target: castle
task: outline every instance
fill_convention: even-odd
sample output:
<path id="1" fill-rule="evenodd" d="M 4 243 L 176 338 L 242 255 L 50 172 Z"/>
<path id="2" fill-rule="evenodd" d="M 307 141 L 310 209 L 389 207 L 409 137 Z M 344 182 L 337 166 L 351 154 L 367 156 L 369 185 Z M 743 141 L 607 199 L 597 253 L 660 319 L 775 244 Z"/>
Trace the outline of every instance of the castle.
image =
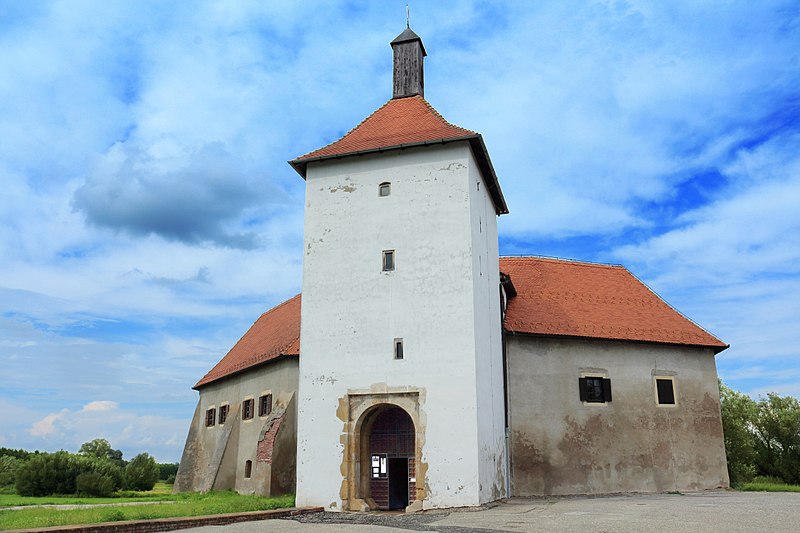
<path id="1" fill-rule="evenodd" d="M 393 97 L 338 141 L 289 162 L 306 182 L 302 301 L 300 294 L 263 314 L 228 353 L 194 387 L 200 394 L 175 485 L 175 491 L 224 489 L 263 494 L 296 493 L 297 505 L 321 505 L 330 510 L 407 509 L 471 506 L 511 496 L 680 491 L 725 487 L 728 483 L 714 355 L 728 346 L 672 308 L 623 267 L 535 257 L 498 257 L 497 217 L 509 212 L 486 146 L 478 133 L 448 123 L 424 98 L 424 44 L 408 27 L 391 44 L 394 62 Z"/>

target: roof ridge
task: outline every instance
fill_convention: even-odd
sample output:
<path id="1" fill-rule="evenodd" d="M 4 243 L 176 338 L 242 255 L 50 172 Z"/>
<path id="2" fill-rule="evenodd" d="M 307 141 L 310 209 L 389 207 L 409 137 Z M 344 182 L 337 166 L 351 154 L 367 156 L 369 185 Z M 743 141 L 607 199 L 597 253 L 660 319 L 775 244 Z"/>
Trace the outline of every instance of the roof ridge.
<path id="1" fill-rule="evenodd" d="M 395 99 L 390 99 L 384 103 L 347 132 L 337 139 L 329 143 L 324 146 L 310 151 L 301 156 L 294 159 L 296 160 L 301 160 L 309 156 L 310 154 L 324 150 L 339 142 L 355 131 L 366 122 L 391 103 Z"/>
<path id="2" fill-rule="evenodd" d="M 468 132 L 474 135 L 480 135 L 473 130 L 467 129 L 452 123 L 448 121 L 423 97 L 419 95 L 415 95 L 412 97 L 418 98 L 436 117 L 446 125 L 451 127 L 460 129 Z"/>
<path id="3" fill-rule="evenodd" d="M 566 258 L 561 258 L 552 256 L 536 255 L 527 255 L 513 256 L 507 255 L 505 256 L 499 256 L 499 259 L 532 259 L 571 264 L 577 266 L 584 266 L 588 267 L 624 269 L 624 270 L 629 271 L 624 265 L 615 263 L 604 263 L 581 260 Z"/>

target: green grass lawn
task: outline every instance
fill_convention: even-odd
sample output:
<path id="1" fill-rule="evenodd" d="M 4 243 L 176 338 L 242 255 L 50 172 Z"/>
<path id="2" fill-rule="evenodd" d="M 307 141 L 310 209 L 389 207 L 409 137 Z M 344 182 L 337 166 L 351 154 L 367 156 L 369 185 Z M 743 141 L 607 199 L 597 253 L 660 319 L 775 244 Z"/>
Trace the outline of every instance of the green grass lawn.
<path id="1" fill-rule="evenodd" d="M 121 491 L 111 497 L 103 498 L 67 496 L 30 497 L 6 493 L 0 495 L 0 508 L 7 507 L 35 505 L 50 505 L 93 504 L 116 503 L 139 501 L 151 501 L 172 500 L 176 499 L 172 494 L 172 485 L 158 482 L 152 490 L 139 492 L 131 491 Z"/>
<path id="2" fill-rule="evenodd" d="M 0 511 L 0 530 L 35 528 L 63 525 L 86 524 L 115 521 L 209 515 L 293 507 L 295 497 L 291 495 L 275 498 L 270 498 L 248 495 L 242 495 L 232 492 L 213 492 L 204 494 L 196 493 L 185 493 L 157 498 L 174 503 L 136 506 L 113 506 L 97 508 L 66 510 L 60 510 L 48 508 L 34 508 L 11 511 Z M 124 501 L 147 501 L 150 497 L 134 497 L 136 498 L 82 499 L 82 503 L 120 503 Z M 78 498 L 40 498 L 40 500 L 67 499 L 78 500 Z"/>
<path id="3" fill-rule="evenodd" d="M 748 483 L 744 483 L 740 484 L 735 487 L 737 490 L 744 491 L 778 492 L 800 492 L 800 485 L 791 485 L 782 483 L 768 482 L 752 482 Z"/>

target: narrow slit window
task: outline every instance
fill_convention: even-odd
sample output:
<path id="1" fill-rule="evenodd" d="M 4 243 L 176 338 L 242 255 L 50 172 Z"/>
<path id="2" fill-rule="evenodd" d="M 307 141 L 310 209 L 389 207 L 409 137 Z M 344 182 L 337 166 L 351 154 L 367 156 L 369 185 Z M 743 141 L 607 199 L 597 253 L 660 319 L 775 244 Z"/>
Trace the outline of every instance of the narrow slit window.
<path id="1" fill-rule="evenodd" d="M 382 197 L 386 197 L 390 195 L 391 193 L 391 184 L 388 182 L 384 182 L 379 185 L 379 196 Z"/>
<path id="2" fill-rule="evenodd" d="M 259 416 L 265 416 L 269 415 L 272 410 L 272 394 L 262 395 L 259 399 Z"/>
<path id="3" fill-rule="evenodd" d="M 215 425 L 215 421 L 216 409 L 214 408 L 210 408 L 207 410 L 206 417 L 206 427 L 210 427 Z"/>
<path id="4" fill-rule="evenodd" d="M 254 401 L 252 398 L 245 400 L 242 404 L 242 419 L 245 420 L 252 419 L 254 415 Z"/>
<path id="5" fill-rule="evenodd" d="M 251 478 L 252 470 L 252 461 L 248 459 L 245 463 L 244 477 L 247 478 Z"/>
<path id="6" fill-rule="evenodd" d="M 656 385 L 657 401 L 659 405 L 675 405 L 675 401 L 674 380 L 667 378 L 656 378 Z"/>
<path id="7" fill-rule="evenodd" d="M 384 250 L 382 258 L 382 271 L 391 271 L 395 270 L 395 250 Z"/>
<path id="8" fill-rule="evenodd" d="M 403 340 L 398 338 L 394 340 L 394 358 L 399 360 L 404 358 L 404 353 Z"/>
<path id="9" fill-rule="evenodd" d="M 226 404 L 219 407 L 219 424 L 222 425 L 225 423 L 228 413 L 229 409 L 229 405 Z"/>

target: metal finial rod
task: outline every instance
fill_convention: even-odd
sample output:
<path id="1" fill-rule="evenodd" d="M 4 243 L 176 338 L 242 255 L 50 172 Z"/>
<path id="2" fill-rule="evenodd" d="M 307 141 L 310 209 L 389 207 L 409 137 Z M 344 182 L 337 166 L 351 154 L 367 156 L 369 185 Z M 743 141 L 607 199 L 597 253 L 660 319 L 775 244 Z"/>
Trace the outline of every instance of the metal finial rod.
<path id="1" fill-rule="evenodd" d="M 407 16 L 407 28 L 410 28 L 410 12 L 409 5 L 408 2 L 406 6 Z"/>

